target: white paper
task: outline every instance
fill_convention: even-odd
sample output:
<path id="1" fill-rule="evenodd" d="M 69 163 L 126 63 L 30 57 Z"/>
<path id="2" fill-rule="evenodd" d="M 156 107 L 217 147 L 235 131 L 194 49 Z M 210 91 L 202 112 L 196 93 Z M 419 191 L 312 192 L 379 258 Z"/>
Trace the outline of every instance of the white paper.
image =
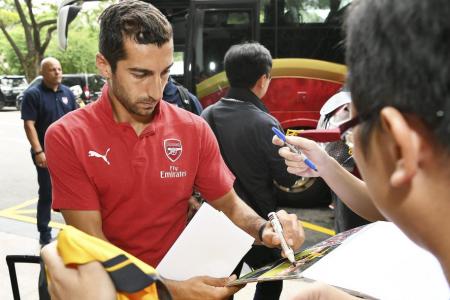
<path id="1" fill-rule="evenodd" d="M 229 276 L 244 255 L 249 251 L 255 239 L 232 223 L 223 213 L 218 211 L 206 203 L 204 203 L 160 263 L 156 268 L 160 275 L 166 278 L 176 280 L 185 280 L 195 276 L 201 276 L 205 275 L 215 277 L 225 277 Z"/>
<path id="2" fill-rule="evenodd" d="M 410 300 L 419 299 L 448 300 L 450 296 L 450 290 L 440 264 L 432 254 L 416 245 L 397 228 L 392 222 L 377 222 L 351 236 L 340 246 L 324 257 L 318 262 L 303 272 L 304 277 L 325 282 L 329 284 L 361 292 L 380 299 Z"/>

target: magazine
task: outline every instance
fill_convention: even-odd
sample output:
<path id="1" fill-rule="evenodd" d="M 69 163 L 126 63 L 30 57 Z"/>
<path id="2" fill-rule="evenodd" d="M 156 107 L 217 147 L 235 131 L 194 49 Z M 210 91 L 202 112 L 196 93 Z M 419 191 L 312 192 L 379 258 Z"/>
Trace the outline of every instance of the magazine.
<path id="1" fill-rule="evenodd" d="M 401 299 L 416 300 L 430 299 L 437 300 L 450 300 L 450 288 L 440 264 L 436 257 L 410 240 L 396 225 L 390 222 L 379 221 L 374 223 L 359 227 L 339 234 L 295 254 L 296 262 L 295 267 L 285 258 L 253 271 L 230 283 L 229 285 L 236 285 L 256 282 L 291 279 L 299 280 L 299 286 L 305 286 L 303 282 L 320 281 L 341 289 L 353 295 L 367 299 L 397 300 Z"/>
<path id="2" fill-rule="evenodd" d="M 253 282 L 292 279 L 303 279 L 302 272 L 318 261 L 325 255 L 338 246 L 351 235 L 361 230 L 364 226 L 361 226 L 338 234 L 327 239 L 305 250 L 295 253 L 296 265 L 294 266 L 285 258 L 279 260 L 251 272 L 228 284 L 229 286 L 234 285 L 238 285 Z"/>

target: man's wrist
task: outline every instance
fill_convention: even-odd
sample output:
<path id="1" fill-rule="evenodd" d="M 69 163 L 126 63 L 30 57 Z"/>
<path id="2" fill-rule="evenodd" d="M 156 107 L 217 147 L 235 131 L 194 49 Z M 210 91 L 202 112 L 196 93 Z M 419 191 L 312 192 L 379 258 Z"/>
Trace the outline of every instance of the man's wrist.
<path id="1" fill-rule="evenodd" d="M 265 228 L 266 224 L 267 223 L 262 223 L 264 224 L 260 225 L 260 227 L 258 231 L 258 236 L 260 243 L 264 244 L 263 243 L 263 232 Z"/>
<path id="2" fill-rule="evenodd" d="M 167 278 L 162 278 L 162 282 L 168 290 L 171 295 L 173 300 L 178 299 L 180 299 L 179 294 L 180 296 L 180 288 L 182 292 L 183 291 L 182 284 L 182 282 L 173 280 L 165 279 Z"/>
<path id="3" fill-rule="evenodd" d="M 44 153 L 44 150 L 40 149 L 42 150 L 34 151 L 33 152 L 34 156 L 36 156 L 42 153 Z"/>

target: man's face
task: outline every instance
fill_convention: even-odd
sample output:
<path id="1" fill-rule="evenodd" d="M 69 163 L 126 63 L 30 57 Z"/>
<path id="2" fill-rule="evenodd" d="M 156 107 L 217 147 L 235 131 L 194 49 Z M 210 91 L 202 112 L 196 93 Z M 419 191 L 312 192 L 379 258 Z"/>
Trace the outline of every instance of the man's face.
<path id="1" fill-rule="evenodd" d="M 62 79 L 62 69 L 60 64 L 58 60 L 54 59 L 49 59 L 45 61 L 45 62 L 42 66 L 41 73 L 43 77 L 45 84 L 51 87 L 56 86 L 60 84 Z"/>
<path id="2" fill-rule="evenodd" d="M 126 110 L 130 114 L 142 117 L 147 117 L 151 116 L 157 104 L 162 98 L 163 91 L 168 79 L 170 68 L 173 63 L 173 42 L 172 40 L 159 47 L 153 44 L 137 44 L 133 40 L 125 39 L 124 46 L 126 53 L 126 58 L 117 62 L 117 67 L 111 78 L 110 83 L 112 94 L 117 100 Z"/>

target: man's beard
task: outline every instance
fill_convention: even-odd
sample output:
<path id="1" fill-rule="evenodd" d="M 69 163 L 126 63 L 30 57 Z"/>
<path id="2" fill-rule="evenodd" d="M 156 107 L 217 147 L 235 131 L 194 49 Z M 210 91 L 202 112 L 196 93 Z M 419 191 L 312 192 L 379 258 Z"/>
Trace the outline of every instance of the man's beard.
<path id="1" fill-rule="evenodd" d="M 113 93 L 124 108 L 130 113 L 138 116 L 145 117 L 151 116 L 157 103 L 154 99 L 152 99 L 141 97 L 134 101 L 131 99 L 120 85 L 115 84 L 113 87 Z M 138 106 L 138 103 L 143 103 L 141 102 L 150 103 L 156 105 L 151 109 L 143 109 Z"/>

